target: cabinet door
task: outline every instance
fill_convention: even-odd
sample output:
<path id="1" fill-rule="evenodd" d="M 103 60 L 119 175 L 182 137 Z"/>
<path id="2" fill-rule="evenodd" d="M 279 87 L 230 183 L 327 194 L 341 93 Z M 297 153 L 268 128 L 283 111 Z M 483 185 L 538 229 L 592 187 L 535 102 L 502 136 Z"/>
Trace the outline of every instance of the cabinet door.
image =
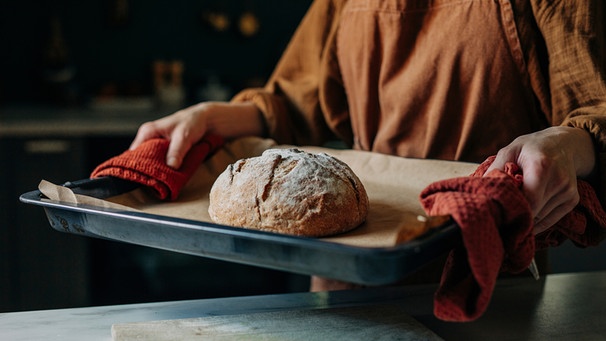
<path id="1" fill-rule="evenodd" d="M 12 247 L 8 258 L 11 278 L 10 310 L 25 310 L 70 307 L 87 305 L 89 301 L 88 246 L 89 241 L 85 238 L 59 232 L 51 228 L 42 208 L 21 203 L 17 200 L 20 194 L 37 188 L 39 182 L 43 179 L 59 184 L 83 178 L 84 142 L 80 139 L 34 138 L 36 139 L 16 139 L 4 140 L 6 164 L 11 166 L 4 170 L 7 175 L 5 181 L 10 185 L 8 191 L 2 195 L 7 197 L 8 218 L 3 223 L 3 229 L 8 230 L 10 243 Z"/>
<path id="2" fill-rule="evenodd" d="M 8 227 L 9 215 L 11 208 L 9 204 L 10 198 L 12 194 L 9 177 L 9 171 L 8 146 L 0 140 L 0 311 L 7 311 L 14 306 L 12 299 L 12 290 L 11 271 L 12 269 L 10 259 L 12 256 L 11 232 Z"/>

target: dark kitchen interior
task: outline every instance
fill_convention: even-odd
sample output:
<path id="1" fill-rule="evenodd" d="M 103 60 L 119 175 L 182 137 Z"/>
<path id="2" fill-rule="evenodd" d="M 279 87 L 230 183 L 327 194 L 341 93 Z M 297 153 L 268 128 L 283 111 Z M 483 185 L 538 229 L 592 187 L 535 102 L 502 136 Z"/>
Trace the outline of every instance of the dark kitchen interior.
<path id="1" fill-rule="evenodd" d="M 58 232 L 51 228 L 42 208 L 20 204 L 19 194 L 36 189 L 42 178 L 57 184 L 87 178 L 96 165 L 128 148 L 139 124 L 172 112 L 180 107 L 206 100 L 227 100 L 242 88 L 263 85 L 312 0 L 180 0 L 174 1 L 104 0 L 0 1 L 0 166 L 0 288 L 0 312 L 264 294 L 307 291 L 308 276 L 237 264 L 104 240 L 86 238 Z M 581 251 L 569 243 L 551 252 L 552 272 L 590 271 L 606 269 L 606 246 Z M 104 128 L 79 130 L 70 123 L 87 121 L 116 123 Z M 160 84 L 178 84 L 176 91 L 158 91 Z"/>
<path id="2" fill-rule="evenodd" d="M 38 120 L 53 126 L 55 116 L 76 123 L 91 117 L 119 124 L 128 115 L 139 123 L 171 113 L 178 107 L 204 100 L 225 100 L 244 87 L 263 85 L 311 1 L 191 0 L 167 1 L 114 0 L 74 1 L 1 1 L 0 5 L 0 60 L 3 70 L 0 74 L 0 130 L 4 124 L 0 141 L 1 176 L 4 180 L 0 192 L 0 253 L 0 311 L 13 311 L 288 292 L 307 290 L 308 278 L 303 276 L 138 246 L 59 233 L 50 227 L 42 209 L 22 204 L 18 201 L 19 194 L 36 189 L 41 178 L 57 183 L 87 178 L 96 165 L 126 149 L 134 136 L 137 127 L 82 133 L 59 127 L 49 132 L 28 131 Z M 165 82 L 180 81 L 180 93 L 161 101 L 154 97 L 154 66 L 160 61 L 167 65 L 180 65 L 182 73 L 165 75 Z"/>

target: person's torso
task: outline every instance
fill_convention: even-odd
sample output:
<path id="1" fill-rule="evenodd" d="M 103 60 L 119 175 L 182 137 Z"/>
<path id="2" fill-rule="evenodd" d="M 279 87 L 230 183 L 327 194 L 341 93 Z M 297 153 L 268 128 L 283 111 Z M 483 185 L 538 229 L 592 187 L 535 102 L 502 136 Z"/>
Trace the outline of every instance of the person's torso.
<path id="1" fill-rule="evenodd" d="M 508 0 L 350 0 L 342 14 L 337 40 L 337 54 L 346 93 L 354 137 L 354 148 L 409 157 L 460 160 L 481 162 L 520 135 L 540 129 L 545 126 L 537 112 L 528 78 L 511 5 Z"/>

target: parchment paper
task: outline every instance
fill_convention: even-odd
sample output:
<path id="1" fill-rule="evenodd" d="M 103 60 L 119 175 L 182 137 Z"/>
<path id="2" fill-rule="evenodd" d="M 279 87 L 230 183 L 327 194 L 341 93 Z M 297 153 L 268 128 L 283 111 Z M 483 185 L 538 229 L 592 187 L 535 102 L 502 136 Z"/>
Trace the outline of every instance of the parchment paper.
<path id="1" fill-rule="evenodd" d="M 323 239 L 333 242 L 365 247 L 387 247 L 394 246 L 400 229 L 409 229 L 422 228 L 424 224 L 422 218 L 424 213 L 419 201 L 419 194 L 426 186 L 435 181 L 455 177 L 468 176 L 477 168 L 478 164 L 435 160 L 412 159 L 361 151 L 333 149 L 318 147 L 296 147 L 312 153 L 325 152 L 347 163 L 362 181 L 369 196 L 370 208 L 366 222 L 351 232 Z M 136 210 L 158 215 L 211 222 L 208 212 L 209 200 L 208 195 L 215 179 L 230 164 L 242 158 L 258 156 L 267 148 L 294 148 L 293 146 L 277 145 L 273 140 L 254 138 L 243 138 L 228 144 L 200 167 L 183 189 L 178 199 L 173 202 L 160 201 L 145 189 L 140 189 L 105 200 L 73 194 L 72 190 L 42 181 L 38 189 L 52 200 L 80 203 L 102 207 L 114 207 L 119 209 Z"/>

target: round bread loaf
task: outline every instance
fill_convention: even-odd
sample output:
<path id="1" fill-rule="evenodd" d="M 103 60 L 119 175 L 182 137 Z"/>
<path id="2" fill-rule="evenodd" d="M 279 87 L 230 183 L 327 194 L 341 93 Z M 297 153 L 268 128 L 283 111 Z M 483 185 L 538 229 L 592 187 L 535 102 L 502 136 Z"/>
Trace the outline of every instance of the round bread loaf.
<path id="1" fill-rule="evenodd" d="M 315 237 L 328 236 L 352 230 L 365 221 L 369 204 L 367 194 L 360 180 L 345 163 L 325 153 L 312 154 L 296 149 L 271 149 L 265 151 L 261 156 L 242 159 L 230 165 L 216 180 L 211 188 L 209 213 L 214 222 L 226 225 L 303 236 Z"/>

